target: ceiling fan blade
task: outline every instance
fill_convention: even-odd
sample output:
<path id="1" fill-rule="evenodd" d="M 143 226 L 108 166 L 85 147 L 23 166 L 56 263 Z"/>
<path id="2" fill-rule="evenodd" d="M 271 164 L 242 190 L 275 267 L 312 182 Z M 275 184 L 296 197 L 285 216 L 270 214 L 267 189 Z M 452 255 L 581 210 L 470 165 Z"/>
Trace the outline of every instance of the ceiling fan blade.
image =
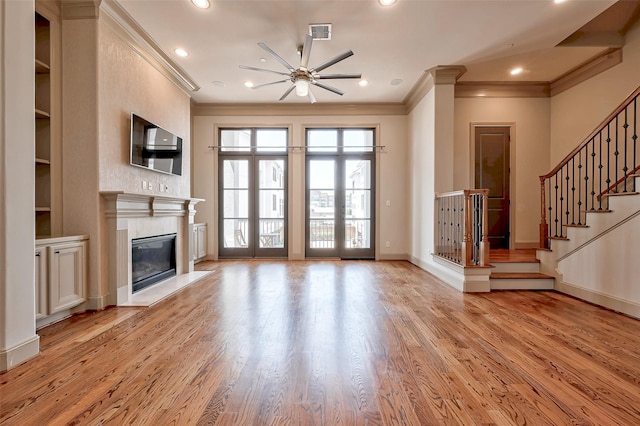
<path id="1" fill-rule="evenodd" d="M 319 72 L 353 55 L 354 53 L 350 50 L 346 52 L 333 58 L 320 65 L 309 70 L 311 72 Z"/>
<path id="2" fill-rule="evenodd" d="M 279 100 L 280 101 L 284 100 L 290 93 L 294 90 L 295 86 L 293 83 L 290 88 L 283 94 Z"/>
<path id="3" fill-rule="evenodd" d="M 251 87 L 253 88 L 251 89 L 256 89 L 267 86 L 277 84 L 283 83 L 289 81 L 290 81 L 290 79 L 286 79 L 284 80 L 283 80 L 267 83 Z"/>
<path id="4" fill-rule="evenodd" d="M 363 76 L 360 74 L 353 73 L 351 74 L 315 74 L 312 76 L 316 79 L 359 79 Z"/>
<path id="5" fill-rule="evenodd" d="M 310 88 L 309 87 L 308 94 L 308 98 L 311 104 L 312 104 L 316 103 L 316 99 L 312 92 Z"/>
<path id="6" fill-rule="evenodd" d="M 273 56 L 273 57 L 290 71 L 292 72 L 296 70 L 289 64 L 289 63 L 276 53 L 264 43 L 259 41 L 258 45 L 263 49 Z"/>
<path id="7" fill-rule="evenodd" d="M 313 40 L 312 36 L 308 35 L 306 35 L 301 57 L 300 67 L 303 68 L 307 69 Z"/>
<path id="8" fill-rule="evenodd" d="M 287 73 L 276 71 L 260 68 L 253 67 L 249 66 L 240 65 L 239 67 L 242 69 L 244 69 L 256 71 L 273 73 L 281 75 L 289 76 L 291 74 Z"/>
<path id="9" fill-rule="evenodd" d="M 316 81 L 311 81 L 311 84 L 315 85 L 324 89 L 332 92 L 342 96 L 344 93 L 344 92 L 336 88 L 320 83 Z"/>

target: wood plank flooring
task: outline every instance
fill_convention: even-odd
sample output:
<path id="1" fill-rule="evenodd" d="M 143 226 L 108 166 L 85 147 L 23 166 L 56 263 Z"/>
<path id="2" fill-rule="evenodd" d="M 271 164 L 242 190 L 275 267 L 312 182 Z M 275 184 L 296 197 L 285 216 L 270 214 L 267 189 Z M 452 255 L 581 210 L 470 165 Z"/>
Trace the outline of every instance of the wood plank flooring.
<path id="1" fill-rule="evenodd" d="M 198 264 L 200 269 L 215 269 L 214 273 L 151 308 L 116 308 L 80 315 L 41 330 L 41 356 L 0 376 L 0 424 L 5 425 L 501 425 L 640 425 L 640 321 L 552 292 L 499 292 L 487 294 L 461 294 L 408 262 L 326 261 L 225 261 Z"/>

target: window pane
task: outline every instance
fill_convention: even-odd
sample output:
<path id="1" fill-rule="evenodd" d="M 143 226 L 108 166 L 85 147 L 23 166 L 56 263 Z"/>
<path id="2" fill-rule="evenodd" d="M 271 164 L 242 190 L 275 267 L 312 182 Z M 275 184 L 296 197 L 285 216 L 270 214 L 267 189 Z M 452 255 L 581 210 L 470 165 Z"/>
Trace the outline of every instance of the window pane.
<path id="1" fill-rule="evenodd" d="M 374 143 L 374 133 L 372 129 L 345 129 L 343 132 L 343 138 L 344 152 L 372 152 Z"/>
<path id="2" fill-rule="evenodd" d="M 370 220 L 347 220 L 345 223 L 345 248 L 371 248 L 370 229 Z"/>
<path id="3" fill-rule="evenodd" d="M 364 218 L 368 219 L 371 218 L 371 194 L 370 190 L 347 190 L 345 193 L 345 218 Z"/>
<path id="4" fill-rule="evenodd" d="M 310 248 L 334 248 L 334 233 L 335 221 L 331 220 L 309 220 Z"/>
<path id="5" fill-rule="evenodd" d="M 284 160 L 274 160 L 271 159 L 267 160 L 259 160 L 259 179 L 258 183 L 260 189 L 271 188 L 276 188 L 280 189 L 284 188 L 284 174 L 285 170 L 284 165 Z"/>
<path id="6" fill-rule="evenodd" d="M 224 190 L 224 218 L 248 218 L 248 190 Z"/>
<path id="7" fill-rule="evenodd" d="M 224 188 L 248 188 L 248 160 L 225 160 L 223 167 L 223 184 Z"/>
<path id="8" fill-rule="evenodd" d="M 268 218 L 284 218 L 284 198 L 285 194 L 284 190 L 259 190 L 259 216 L 261 219 Z"/>
<path id="9" fill-rule="evenodd" d="M 345 163 L 345 189 L 359 188 L 370 189 L 371 187 L 371 160 L 347 160 Z"/>
<path id="10" fill-rule="evenodd" d="M 248 247 L 248 220 L 244 219 L 226 219 L 224 222 L 224 247 L 237 248 L 244 248 Z"/>
<path id="11" fill-rule="evenodd" d="M 286 150 L 287 142 L 287 130 L 281 129 L 260 129 L 256 131 L 256 139 L 257 151 L 261 151 L 282 152 Z"/>
<path id="12" fill-rule="evenodd" d="M 280 248 L 284 247 L 284 220 L 259 220 L 259 248 Z"/>
<path id="13" fill-rule="evenodd" d="M 313 152 L 337 152 L 337 137 L 338 133 L 337 130 L 332 129 L 322 130 L 315 129 L 308 131 L 308 138 L 307 142 L 308 146 L 308 151 Z"/>
<path id="14" fill-rule="evenodd" d="M 330 189 L 334 189 L 335 169 L 335 161 L 331 160 L 330 161 L 322 160 L 313 160 L 309 162 L 309 189 L 319 189 L 323 188 Z"/>
<path id="15" fill-rule="evenodd" d="M 239 152 L 240 151 L 250 151 L 251 137 L 251 129 L 235 129 L 231 130 L 221 130 L 220 135 L 220 139 L 221 151 Z"/>
<path id="16" fill-rule="evenodd" d="M 333 219 L 335 214 L 335 192 L 328 190 L 310 190 L 309 193 L 310 198 L 309 202 L 310 212 L 310 218 L 316 219 L 321 218 L 329 218 Z"/>

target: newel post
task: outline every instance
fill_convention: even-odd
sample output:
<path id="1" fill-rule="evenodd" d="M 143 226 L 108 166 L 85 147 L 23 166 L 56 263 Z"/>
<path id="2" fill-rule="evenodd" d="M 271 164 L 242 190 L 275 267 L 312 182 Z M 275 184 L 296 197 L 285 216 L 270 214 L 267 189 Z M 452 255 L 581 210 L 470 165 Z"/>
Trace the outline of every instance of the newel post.
<path id="1" fill-rule="evenodd" d="M 545 177 L 540 175 L 541 199 L 541 216 L 539 228 L 539 243 L 541 248 L 549 249 L 549 241 L 548 236 L 549 234 L 548 225 L 546 221 L 546 206 L 545 183 Z"/>

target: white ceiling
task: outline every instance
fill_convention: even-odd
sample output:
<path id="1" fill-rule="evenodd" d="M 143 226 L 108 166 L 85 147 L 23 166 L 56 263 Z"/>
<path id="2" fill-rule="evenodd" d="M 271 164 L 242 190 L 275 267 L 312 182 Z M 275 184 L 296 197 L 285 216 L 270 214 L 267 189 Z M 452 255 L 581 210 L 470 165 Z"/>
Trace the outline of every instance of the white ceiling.
<path id="1" fill-rule="evenodd" d="M 605 50 L 607 46 L 593 47 L 554 47 L 614 3 L 614 0 L 570 0 L 556 5 L 552 0 L 399 0 L 391 7 L 381 7 L 376 0 L 210 0 L 212 6 L 205 10 L 196 9 L 189 0 L 118 0 L 119 4 L 138 22 L 155 41 L 201 88 L 191 94 L 195 101 L 202 103 L 275 103 L 290 85 L 286 83 L 255 89 L 244 88 L 245 80 L 260 84 L 283 79 L 279 75 L 240 69 L 239 64 L 281 71 L 287 70 L 256 44 L 262 41 L 295 67 L 299 64 L 297 46 L 302 44 L 309 24 L 331 23 L 333 32 L 331 41 L 314 41 L 309 65 L 317 65 L 347 50 L 353 50 L 354 56 L 326 69 L 324 73 L 360 73 L 370 82 L 367 87 L 359 87 L 356 80 L 333 80 L 327 83 L 344 91 L 344 97 L 313 87 L 318 102 L 372 103 L 402 102 L 424 71 L 439 65 L 465 65 L 468 70 L 463 81 L 550 81 Z M 525 72 L 517 77 L 510 76 L 508 70 L 515 66 L 524 66 Z M 292 93 L 283 103 L 308 102 Z M 173 51 L 180 46 L 191 54 L 185 58 L 178 57 Z M 394 87 L 389 83 L 394 79 L 402 79 L 403 83 Z M 222 81 L 225 87 L 219 87 L 214 81 Z"/>

